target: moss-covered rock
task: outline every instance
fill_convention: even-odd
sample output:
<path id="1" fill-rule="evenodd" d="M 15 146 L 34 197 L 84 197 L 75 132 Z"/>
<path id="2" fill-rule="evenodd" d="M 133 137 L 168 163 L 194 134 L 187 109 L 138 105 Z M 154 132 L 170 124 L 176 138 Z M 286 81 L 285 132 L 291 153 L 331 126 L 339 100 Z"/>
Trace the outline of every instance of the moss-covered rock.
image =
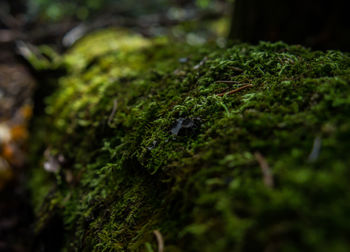
<path id="1" fill-rule="evenodd" d="M 62 224 L 62 248 L 69 251 L 156 251 L 161 242 L 157 241 L 153 231 L 158 229 L 165 243 L 165 251 L 348 251 L 350 247 L 348 236 L 350 232 L 350 186 L 349 182 L 350 114 L 350 55 L 337 51 L 320 52 L 281 43 L 261 43 L 257 46 L 241 44 L 222 49 L 210 45 L 198 47 L 175 44 L 165 39 L 148 40 L 122 31 L 108 30 L 88 36 L 67 53 L 62 59 L 69 67 L 67 75 L 59 79 L 57 89 L 46 101 L 46 113 L 34 122 L 33 170 L 30 185 L 38 215 L 37 231 L 40 238 L 49 240 L 58 233 L 49 230 Z M 55 173 L 47 173 L 43 166 Z M 44 241 L 40 246 L 49 246 Z"/>

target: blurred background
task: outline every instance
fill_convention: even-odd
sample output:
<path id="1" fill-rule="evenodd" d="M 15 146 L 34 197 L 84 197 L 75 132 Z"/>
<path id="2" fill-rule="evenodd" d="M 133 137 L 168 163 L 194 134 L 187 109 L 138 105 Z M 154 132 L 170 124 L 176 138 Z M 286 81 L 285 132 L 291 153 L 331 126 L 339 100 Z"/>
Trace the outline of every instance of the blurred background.
<path id="1" fill-rule="evenodd" d="M 79 0 L 73 1 L 63 0 L 59 1 L 47 0 L 18 0 L 14 1 L 2 0 L 0 6 L 1 12 L 0 16 L 1 40 L 10 40 L 19 35 L 15 30 L 21 28 L 27 40 L 37 44 L 47 43 L 62 46 L 62 43 L 58 43 L 58 39 L 62 39 L 67 32 L 75 27 L 80 26 L 74 31 L 80 35 L 92 30 L 110 26 L 125 27 L 136 31 L 146 36 L 159 36 L 166 35 L 178 39 L 184 40 L 191 44 L 199 44 L 217 37 L 227 37 L 230 25 L 231 8 L 233 1 L 227 0 L 155 0 L 141 1 L 119 0 L 102 0 L 98 1 L 88 0 Z M 4 29 L 13 29 L 11 33 L 5 33 Z M 68 42 L 64 46 L 70 46 Z"/>
<path id="2" fill-rule="evenodd" d="M 78 25 L 84 23 L 78 30 L 80 34 L 106 26 L 120 26 L 135 30 L 146 36 L 170 35 L 175 39 L 182 39 L 189 43 L 203 43 L 214 38 L 219 39 L 219 45 L 223 46 L 223 39 L 237 40 L 246 42 L 255 43 L 261 40 L 268 41 L 282 41 L 294 44 L 300 44 L 322 50 L 331 49 L 349 50 L 350 39 L 347 12 L 347 2 L 343 0 L 289 0 L 285 1 L 271 0 L 151 0 L 144 1 L 126 0 L 62 0 L 58 1 L 50 0 L 2 0 L 0 4 L 0 41 L 9 40 L 19 35 L 16 31 L 20 27 L 26 38 L 36 43 L 52 43 L 54 38 L 62 38 L 66 32 Z M 4 31 L 11 28 L 12 32 Z M 63 46 L 70 46 L 68 42 Z"/>

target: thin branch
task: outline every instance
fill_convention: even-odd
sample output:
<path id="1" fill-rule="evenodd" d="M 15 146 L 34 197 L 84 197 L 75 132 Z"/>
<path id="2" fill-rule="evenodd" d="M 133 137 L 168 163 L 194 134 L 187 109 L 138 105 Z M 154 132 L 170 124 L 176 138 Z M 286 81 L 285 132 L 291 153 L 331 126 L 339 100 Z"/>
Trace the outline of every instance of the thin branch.
<path id="1" fill-rule="evenodd" d="M 158 252 L 163 252 L 164 250 L 164 241 L 162 235 L 159 230 L 154 230 L 153 232 L 156 237 L 158 245 Z"/>
<path id="2" fill-rule="evenodd" d="M 317 136 L 314 141 L 313 145 L 312 150 L 308 158 L 308 162 L 315 162 L 318 158 L 319 157 L 322 145 L 322 139 L 318 136 Z"/>
<path id="3" fill-rule="evenodd" d="M 238 92 L 242 90 L 253 86 L 252 84 L 247 84 L 243 86 L 236 89 L 232 90 L 228 92 L 217 94 L 219 96 L 230 95 L 234 93 Z"/>
<path id="4" fill-rule="evenodd" d="M 272 188 L 274 187 L 274 182 L 273 175 L 269 166 L 266 160 L 260 152 L 255 152 L 255 157 L 259 164 L 261 168 L 263 175 L 263 179 L 264 183 L 267 187 Z"/>
<path id="5" fill-rule="evenodd" d="M 243 72 L 243 69 L 242 69 L 238 67 L 231 66 L 230 68 L 235 71 L 238 72 Z"/>
<path id="6" fill-rule="evenodd" d="M 241 84 L 237 81 L 233 81 L 225 80 L 219 80 L 215 82 L 217 83 L 232 84 Z"/>
<path id="7" fill-rule="evenodd" d="M 113 108 L 108 120 L 108 124 L 112 124 L 111 123 L 115 115 L 117 109 L 117 105 L 118 105 L 117 99 L 114 99 L 113 104 Z"/>

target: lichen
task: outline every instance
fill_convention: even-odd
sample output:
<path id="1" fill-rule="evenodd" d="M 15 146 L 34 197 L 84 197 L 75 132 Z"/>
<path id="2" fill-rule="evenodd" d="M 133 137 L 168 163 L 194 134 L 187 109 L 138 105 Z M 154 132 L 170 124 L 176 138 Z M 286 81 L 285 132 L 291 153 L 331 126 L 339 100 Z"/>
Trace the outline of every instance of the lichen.
<path id="1" fill-rule="evenodd" d="M 123 32 L 108 30 L 108 42 L 101 31 L 80 43 L 62 59 L 70 66 L 67 75 L 58 80 L 57 89 L 46 100 L 46 114 L 37 118 L 32 138 L 36 144 L 32 151 L 32 179 L 30 185 L 36 205 L 43 203 L 38 211 L 38 234 L 48 226 L 50 216 L 59 216 L 64 226 L 63 251 L 156 251 L 158 246 L 153 231 L 158 229 L 165 240 L 165 251 L 347 251 L 350 247 L 347 235 L 350 231 L 350 187 L 348 182 L 350 158 L 347 153 L 350 146 L 350 55 L 337 51 L 314 51 L 298 46 L 290 46 L 283 43 L 237 44 L 222 48 L 209 45 L 193 46 L 175 43 L 166 39 L 146 40 L 142 38 L 127 49 L 112 46 L 101 53 L 101 36 L 105 44 L 116 45 L 118 40 L 127 41 L 130 35 Z M 48 147 L 53 156 L 63 155 L 65 159 L 56 175 L 47 174 L 42 167 L 44 160 L 40 159 Z M 171 130 L 181 118 L 196 121 L 196 127 L 184 130 L 182 134 L 173 134 Z M 264 159 L 271 173 L 273 184 L 264 183 L 266 174 L 257 156 Z M 248 83 L 252 86 L 230 95 L 217 96 Z M 321 147 L 309 158 L 316 140 L 321 142 Z M 43 191 L 48 190 L 48 180 L 53 188 L 45 198 Z"/>

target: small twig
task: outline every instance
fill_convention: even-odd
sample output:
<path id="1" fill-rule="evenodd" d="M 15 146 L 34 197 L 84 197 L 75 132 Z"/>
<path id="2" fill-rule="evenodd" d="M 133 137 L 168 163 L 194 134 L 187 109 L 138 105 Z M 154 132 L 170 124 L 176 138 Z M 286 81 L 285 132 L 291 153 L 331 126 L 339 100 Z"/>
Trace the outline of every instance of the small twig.
<path id="1" fill-rule="evenodd" d="M 231 69 L 237 72 L 243 72 L 243 70 L 241 68 L 232 66 L 231 68 L 230 66 Z"/>
<path id="2" fill-rule="evenodd" d="M 261 168 L 263 175 L 263 179 L 264 183 L 267 187 L 272 188 L 274 187 L 274 184 L 273 175 L 269 166 L 266 160 L 259 151 L 254 153 L 256 159 L 258 162 Z"/>
<path id="3" fill-rule="evenodd" d="M 117 105 L 118 105 L 117 99 L 114 99 L 113 108 L 108 120 L 108 124 L 112 124 L 111 123 L 115 115 L 117 109 Z"/>
<path id="4" fill-rule="evenodd" d="M 220 83 L 231 84 L 241 84 L 237 81 L 233 81 L 225 80 L 219 80 L 217 81 L 216 82 L 216 83 Z"/>
<path id="5" fill-rule="evenodd" d="M 308 162 L 315 162 L 318 158 L 321 150 L 322 144 L 322 140 L 320 136 L 317 136 L 314 140 L 314 141 L 311 153 L 310 153 L 308 158 Z"/>
<path id="6" fill-rule="evenodd" d="M 208 58 L 206 55 L 198 64 L 193 67 L 194 70 L 197 70 L 198 69 L 205 64 L 208 59 Z"/>
<path id="7" fill-rule="evenodd" d="M 158 245 L 158 252 L 163 252 L 164 250 L 164 241 L 162 235 L 159 230 L 154 230 L 153 232 L 156 237 Z"/>
<path id="8" fill-rule="evenodd" d="M 241 83 L 237 81 L 223 80 L 217 80 L 219 81 L 215 81 L 215 83 L 232 84 L 240 86 L 247 85 L 251 83 Z"/>
<path id="9" fill-rule="evenodd" d="M 243 86 L 236 89 L 232 90 L 228 92 L 217 94 L 219 96 L 229 95 L 240 91 L 242 90 L 253 86 L 252 84 L 247 84 Z"/>

